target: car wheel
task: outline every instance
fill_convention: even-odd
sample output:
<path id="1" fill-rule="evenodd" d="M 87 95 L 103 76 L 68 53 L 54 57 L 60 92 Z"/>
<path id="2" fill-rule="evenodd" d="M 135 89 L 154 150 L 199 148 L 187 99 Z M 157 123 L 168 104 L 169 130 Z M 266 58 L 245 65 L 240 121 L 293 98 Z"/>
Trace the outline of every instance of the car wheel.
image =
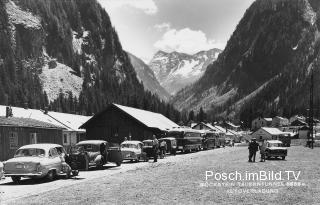
<path id="1" fill-rule="evenodd" d="M 89 170 L 89 159 L 87 155 L 85 157 L 85 165 L 84 170 L 87 171 Z"/>
<path id="2" fill-rule="evenodd" d="M 284 157 L 283 155 L 282 160 L 285 160 L 285 156 Z"/>
<path id="3" fill-rule="evenodd" d="M 116 162 L 117 167 L 118 166 L 121 166 L 121 162 Z"/>
<path id="4" fill-rule="evenodd" d="M 70 179 L 71 177 L 71 171 L 67 171 L 66 174 L 66 179 Z"/>
<path id="5" fill-rule="evenodd" d="M 21 179 L 21 177 L 17 176 L 12 176 L 11 178 L 14 183 L 20 183 Z"/>
<path id="6" fill-rule="evenodd" d="M 72 170 L 72 175 L 74 176 L 78 176 L 79 175 L 79 171 L 78 170 L 74 170 L 73 172 Z"/>
<path id="7" fill-rule="evenodd" d="M 50 170 L 47 174 L 46 178 L 47 178 L 48 181 L 53 181 L 55 177 L 55 171 L 54 170 Z"/>

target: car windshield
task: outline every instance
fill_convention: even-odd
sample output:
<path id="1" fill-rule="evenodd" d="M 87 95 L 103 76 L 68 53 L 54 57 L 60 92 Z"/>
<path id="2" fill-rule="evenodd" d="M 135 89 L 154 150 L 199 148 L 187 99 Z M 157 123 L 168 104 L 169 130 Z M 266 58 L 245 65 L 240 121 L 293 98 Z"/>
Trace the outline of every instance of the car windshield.
<path id="1" fill-rule="evenodd" d="M 121 144 L 121 148 L 132 148 L 137 149 L 137 145 L 136 144 L 132 144 L 124 143 L 125 144 Z"/>
<path id="2" fill-rule="evenodd" d="M 36 157 L 44 157 L 45 155 L 45 150 L 41 149 L 33 148 L 29 148 L 27 149 L 21 149 L 17 150 L 17 151 L 14 157 L 31 157 L 29 156 Z"/>
<path id="3" fill-rule="evenodd" d="M 88 152 L 98 152 L 100 151 L 100 147 L 98 145 L 86 144 L 81 144 L 83 145 L 78 145 L 77 144 L 76 149 L 82 150 Z"/>
<path id="4" fill-rule="evenodd" d="M 153 141 L 144 141 L 143 144 L 144 142 L 144 146 L 153 146 Z"/>
<path id="5" fill-rule="evenodd" d="M 280 143 L 269 143 L 269 147 L 282 147 L 282 144 Z"/>

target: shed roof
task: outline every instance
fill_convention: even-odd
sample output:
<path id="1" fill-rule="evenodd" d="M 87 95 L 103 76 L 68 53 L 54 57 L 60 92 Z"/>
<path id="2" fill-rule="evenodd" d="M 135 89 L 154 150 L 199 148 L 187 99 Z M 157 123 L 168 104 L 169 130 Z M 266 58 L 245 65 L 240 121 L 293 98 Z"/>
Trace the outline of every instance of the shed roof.
<path id="1" fill-rule="evenodd" d="M 171 129 L 174 127 L 179 127 L 179 125 L 178 125 L 172 121 L 161 114 L 148 111 L 140 109 L 130 107 L 117 104 L 113 103 L 108 108 L 101 112 L 97 114 L 92 118 L 82 125 L 81 124 L 80 128 L 85 128 L 87 124 L 91 123 L 91 119 L 95 119 L 96 118 L 107 110 L 112 107 L 116 107 L 117 108 L 149 128 L 155 128 L 163 131 Z"/>
<path id="2" fill-rule="evenodd" d="M 55 129 L 65 129 L 61 126 L 58 126 L 53 124 L 33 119 L 27 118 L 9 117 L 1 117 L 0 115 L 0 126 L 10 126 L 25 127 L 36 128 Z"/>

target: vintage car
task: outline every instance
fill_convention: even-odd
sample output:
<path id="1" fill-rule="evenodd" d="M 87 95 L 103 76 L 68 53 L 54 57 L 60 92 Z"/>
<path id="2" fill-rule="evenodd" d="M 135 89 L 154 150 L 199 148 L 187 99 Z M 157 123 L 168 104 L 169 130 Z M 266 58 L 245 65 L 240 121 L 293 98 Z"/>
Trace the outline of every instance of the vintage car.
<path id="1" fill-rule="evenodd" d="M 120 146 L 123 160 L 128 160 L 137 162 L 141 160 L 145 161 L 149 160 L 148 159 L 145 152 L 143 150 L 143 143 L 139 141 L 124 141 Z"/>
<path id="2" fill-rule="evenodd" d="M 73 161 L 77 161 L 77 167 L 81 170 L 89 170 L 90 167 L 97 167 L 101 168 L 106 164 L 109 162 L 113 162 L 118 166 L 120 166 L 122 162 L 122 158 L 121 151 L 119 147 L 109 147 L 109 143 L 107 141 L 99 140 L 85 140 L 87 141 L 82 141 L 76 144 L 76 145 L 73 150 L 78 150 L 69 154 L 69 158 Z"/>
<path id="3" fill-rule="evenodd" d="M 266 152 L 265 150 L 266 156 L 266 158 L 269 159 L 272 157 L 276 158 L 279 157 L 280 157 L 284 160 L 286 158 L 287 154 L 287 148 L 283 146 L 283 143 L 281 141 L 277 140 L 268 140 L 267 143 Z"/>
<path id="4" fill-rule="evenodd" d="M 154 153 L 153 140 L 147 139 L 149 140 L 144 140 L 143 143 L 143 150 L 146 154 L 147 155 L 147 159 L 154 158 Z M 158 148 L 158 153 L 157 153 L 159 156 L 159 150 Z"/>
<path id="5" fill-rule="evenodd" d="M 57 147 L 61 147 L 61 145 L 53 144 L 32 144 L 23 146 L 16 151 L 14 158 L 10 159 L 4 163 L 4 175 L 12 178 L 13 182 L 18 183 L 22 177 L 31 178 L 42 178 L 46 177 L 50 181 L 54 179 L 58 175 L 64 175 L 63 166 L 64 160 L 62 160 L 61 155 L 57 152 Z"/>
<path id="6" fill-rule="evenodd" d="M 170 137 L 166 137 L 168 138 L 161 138 L 159 139 L 159 143 L 162 143 L 160 142 L 165 141 L 167 145 L 167 153 L 171 153 L 170 154 L 176 155 L 177 147 L 177 142 L 176 138 Z"/>
<path id="7" fill-rule="evenodd" d="M 0 181 L 3 177 L 3 164 L 4 163 L 0 162 Z"/>

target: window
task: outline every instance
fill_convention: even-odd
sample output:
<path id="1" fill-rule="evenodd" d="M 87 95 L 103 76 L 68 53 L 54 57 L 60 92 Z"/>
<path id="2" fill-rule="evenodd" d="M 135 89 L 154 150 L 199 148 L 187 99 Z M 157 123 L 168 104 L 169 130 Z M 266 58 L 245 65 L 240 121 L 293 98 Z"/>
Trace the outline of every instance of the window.
<path id="1" fill-rule="evenodd" d="M 67 134 L 63 134 L 63 143 L 66 144 L 68 143 L 68 139 Z"/>
<path id="2" fill-rule="evenodd" d="M 37 133 L 30 133 L 30 144 L 37 144 Z"/>
<path id="3" fill-rule="evenodd" d="M 50 149 L 49 153 L 49 157 L 58 157 L 59 155 L 56 149 L 55 148 L 51 148 L 53 149 Z"/>
<path id="4" fill-rule="evenodd" d="M 19 148 L 18 145 L 18 133 L 16 132 L 10 132 L 9 135 L 9 146 L 11 150 L 15 150 Z"/>

